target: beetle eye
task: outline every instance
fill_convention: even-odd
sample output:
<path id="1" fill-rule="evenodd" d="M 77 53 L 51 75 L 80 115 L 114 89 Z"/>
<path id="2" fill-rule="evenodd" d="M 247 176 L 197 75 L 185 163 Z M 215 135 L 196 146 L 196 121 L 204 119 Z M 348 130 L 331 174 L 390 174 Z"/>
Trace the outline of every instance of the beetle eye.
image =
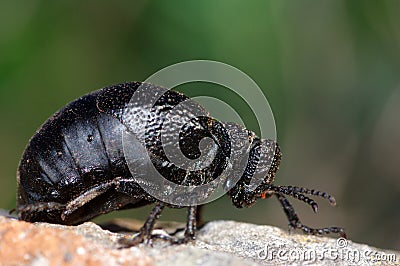
<path id="1" fill-rule="evenodd" d="M 93 141 L 94 137 L 93 135 L 88 135 L 87 138 L 88 143 L 89 142 Z"/>

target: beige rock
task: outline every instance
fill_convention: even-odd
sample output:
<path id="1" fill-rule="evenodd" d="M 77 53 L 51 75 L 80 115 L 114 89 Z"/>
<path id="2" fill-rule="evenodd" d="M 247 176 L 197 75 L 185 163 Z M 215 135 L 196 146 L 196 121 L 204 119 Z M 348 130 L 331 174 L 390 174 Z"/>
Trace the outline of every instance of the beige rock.
<path id="1" fill-rule="evenodd" d="M 337 265 L 399 265 L 400 253 L 396 251 L 382 250 L 365 245 L 354 243 L 350 240 L 292 234 L 274 227 L 249 224 L 230 221 L 216 221 L 208 223 L 200 230 L 196 241 L 185 245 L 171 245 L 161 240 L 154 242 L 152 247 L 142 244 L 136 247 L 121 249 L 118 243 L 118 239 L 129 236 L 104 230 L 97 225 L 90 222 L 77 226 L 67 226 L 39 223 L 34 224 L 0 216 L 0 265 L 171 265 L 285 265 L 290 264 Z"/>

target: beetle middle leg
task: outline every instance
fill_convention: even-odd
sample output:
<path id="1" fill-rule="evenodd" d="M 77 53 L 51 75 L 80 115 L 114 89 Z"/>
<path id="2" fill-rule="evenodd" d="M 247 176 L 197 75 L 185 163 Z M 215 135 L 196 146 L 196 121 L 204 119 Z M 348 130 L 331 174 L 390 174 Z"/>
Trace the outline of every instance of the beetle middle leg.
<path id="1" fill-rule="evenodd" d="M 186 243 L 192 240 L 195 240 L 196 236 L 197 224 L 200 218 L 197 214 L 199 210 L 202 207 L 194 206 L 189 206 L 188 209 L 187 220 L 183 238 L 180 239 L 172 238 L 168 240 L 173 244 L 181 244 Z"/>
<path id="2" fill-rule="evenodd" d="M 133 246 L 137 245 L 142 242 L 146 242 L 146 244 L 151 244 L 151 240 L 156 239 L 160 239 L 168 241 L 172 244 L 183 244 L 195 239 L 196 230 L 197 230 L 196 224 L 198 217 L 196 214 L 198 206 L 188 206 L 188 214 L 187 221 L 183 238 L 179 239 L 175 237 L 167 235 L 157 234 L 152 234 L 156 220 L 158 220 L 161 213 L 165 206 L 165 203 L 157 203 L 156 205 L 150 213 L 144 224 L 141 228 L 138 235 L 131 239 L 122 239 L 118 242 L 126 247 Z"/>
<path id="3" fill-rule="evenodd" d="M 161 214 L 165 206 L 165 204 L 160 202 L 161 203 L 157 203 L 150 213 L 141 229 L 140 228 L 139 234 L 132 239 L 122 239 L 118 242 L 121 244 L 128 247 L 130 246 L 134 246 L 144 241 L 149 242 L 150 242 L 152 236 L 151 234 L 154 228 L 155 222 L 157 221 Z M 156 235 L 154 236 L 158 236 L 160 235 Z"/>

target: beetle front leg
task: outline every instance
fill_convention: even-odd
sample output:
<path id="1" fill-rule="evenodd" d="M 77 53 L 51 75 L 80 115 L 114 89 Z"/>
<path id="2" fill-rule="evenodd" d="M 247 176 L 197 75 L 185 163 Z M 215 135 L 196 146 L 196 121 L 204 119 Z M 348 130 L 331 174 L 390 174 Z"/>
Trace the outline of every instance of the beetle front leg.
<path id="1" fill-rule="evenodd" d="M 295 229 L 300 229 L 306 234 L 316 235 L 320 235 L 332 233 L 337 233 L 341 235 L 339 236 L 346 238 L 346 234 L 343 228 L 338 227 L 318 228 L 312 228 L 302 224 L 292 205 L 290 203 L 283 195 L 279 194 L 275 194 L 277 198 L 281 204 L 288 219 L 289 223 L 289 227 Z"/>

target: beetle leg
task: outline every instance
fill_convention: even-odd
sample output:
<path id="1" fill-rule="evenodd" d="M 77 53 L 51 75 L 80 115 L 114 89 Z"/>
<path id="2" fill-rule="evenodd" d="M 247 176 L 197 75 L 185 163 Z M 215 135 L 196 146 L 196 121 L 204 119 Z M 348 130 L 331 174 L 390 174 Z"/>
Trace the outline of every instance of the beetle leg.
<path id="1" fill-rule="evenodd" d="M 162 202 L 156 204 L 152 211 L 151 211 L 144 224 L 141 228 L 138 235 L 137 235 L 132 239 L 120 239 L 119 243 L 124 245 L 125 247 L 134 246 L 144 241 L 148 242 L 146 243 L 151 243 L 152 236 L 151 234 L 153 230 L 155 222 L 158 220 L 165 206 Z M 163 238 L 159 236 L 161 235 L 154 235 L 155 238 Z"/>
<path id="2" fill-rule="evenodd" d="M 197 215 L 198 211 L 198 206 L 192 206 L 188 207 L 188 213 L 186 225 L 184 235 L 184 237 L 180 239 L 171 236 L 165 235 L 156 234 L 151 236 L 152 239 L 157 239 L 155 238 L 162 239 L 168 241 L 172 244 L 181 244 L 186 243 L 192 240 L 195 240 L 196 231 L 197 229 L 196 225 L 199 218 Z"/>
<path id="3" fill-rule="evenodd" d="M 300 223 L 300 221 L 293 207 L 287 199 L 283 195 L 279 194 L 275 194 L 281 204 L 289 222 L 289 227 L 292 228 L 296 228 L 298 223 Z"/>
<path id="4" fill-rule="evenodd" d="M 302 224 L 295 211 L 294 208 L 287 199 L 282 195 L 277 193 L 275 194 L 281 204 L 288 219 L 289 223 L 289 227 L 295 229 L 301 229 L 305 234 L 320 235 L 332 233 L 339 233 L 342 237 L 346 238 L 346 235 L 343 228 L 338 227 L 318 228 L 317 229 L 308 227 L 308 226 Z"/>
<path id="5" fill-rule="evenodd" d="M 197 218 L 198 218 L 196 214 L 197 212 L 197 206 L 192 206 L 188 207 L 188 213 L 186 225 L 184 234 L 184 238 L 178 239 L 175 237 L 164 235 L 159 234 L 151 235 L 151 239 L 160 239 L 168 241 L 172 244 L 181 244 L 186 243 L 192 240 L 195 240 L 195 236 L 197 227 L 196 226 Z"/>
<path id="6" fill-rule="evenodd" d="M 189 207 L 188 208 L 188 214 L 186 227 L 184 235 L 184 242 L 190 241 L 195 239 L 197 219 L 198 218 L 196 214 L 197 214 L 197 206 L 191 206 Z"/>
<path id="7" fill-rule="evenodd" d="M 19 213 L 28 212 L 32 212 L 39 211 L 37 212 L 43 211 L 56 209 L 54 210 L 60 210 L 64 209 L 66 205 L 56 202 L 38 202 L 36 203 L 18 206 L 16 210 Z"/>
<path id="8" fill-rule="evenodd" d="M 197 206 L 192 206 L 188 207 L 188 213 L 186 226 L 184 234 L 184 238 L 173 241 L 171 243 L 175 244 L 179 244 L 186 243 L 192 240 L 195 240 L 197 227 L 196 228 L 197 219 L 200 218 L 196 215 L 198 212 Z"/>
<path id="9" fill-rule="evenodd" d="M 45 211 L 64 210 L 66 206 L 67 205 L 56 202 L 39 202 L 25 205 L 21 205 L 16 208 L 16 210 L 18 214 L 19 219 L 22 219 L 28 221 L 30 220 L 28 218 L 32 213 Z"/>
<path id="10" fill-rule="evenodd" d="M 191 206 L 189 207 L 188 208 L 188 213 L 186 225 L 184 235 L 184 237 L 180 239 L 166 235 L 159 235 L 161 234 L 153 235 L 150 237 L 153 239 L 157 239 L 155 238 L 162 239 L 168 241 L 172 244 L 181 244 L 186 243 L 192 240 L 195 240 L 195 236 L 197 228 L 196 225 L 198 217 L 197 215 L 198 211 L 197 206 Z"/>
<path id="11" fill-rule="evenodd" d="M 186 243 L 190 241 L 195 239 L 196 229 L 196 223 L 197 217 L 196 215 L 198 206 L 192 206 L 188 207 L 188 214 L 186 226 L 184 236 L 184 238 L 180 239 L 168 235 L 156 234 L 150 234 L 153 230 L 155 222 L 159 217 L 165 205 L 159 202 L 153 209 L 149 215 L 146 221 L 140 230 L 139 234 L 132 239 L 122 239 L 118 242 L 124 245 L 124 247 L 128 247 L 137 245 L 144 241 L 148 244 L 152 245 L 151 241 L 154 239 L 160 239 L 168 241 L 172 244 L 179 244 Z"/>
<path id="12" fill-rule="evenodd" d="M 118 185 L 120 177 L 117 177 L 109 182 L 98 185 L 86 191 L 82 194 L 79 196 L 75 198 L 67 204 L 65 209 L 61 215 L 61 219 L 64 220 L 75 211 L 92 200 L 105 192 L 112 187 Z"/>
<path id="13" fill-rule="evenodd" d="M 97 185 L 94 187 L 89 189 L 79 196 L 68 202 L 65 208 L 65 209 L 61 215 L 61 219 L 64 220 L 75 211 L 83 206 L 95 198 L 104 193 L 109 189 L 114 186 L 117 190 L 121 182 L 132 182 L 132 180 L 130 179 L 124 179 L 120 177 L 117 177 L 112 180 L 108 182 Z"/>

